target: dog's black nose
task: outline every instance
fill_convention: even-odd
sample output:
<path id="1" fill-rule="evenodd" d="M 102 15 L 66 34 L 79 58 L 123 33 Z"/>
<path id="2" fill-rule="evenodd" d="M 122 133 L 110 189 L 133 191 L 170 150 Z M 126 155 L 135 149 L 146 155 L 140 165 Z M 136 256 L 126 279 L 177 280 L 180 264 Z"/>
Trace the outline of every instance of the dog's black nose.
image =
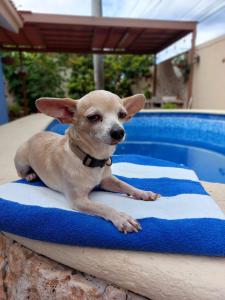
<path id="1" fill-rule="evenodd" d="M 110 131 L 110 135 L 113 139 L 118 141 L 122 139 L 124 136 L 125 132 L 123 128 L 112 128 Z"/>

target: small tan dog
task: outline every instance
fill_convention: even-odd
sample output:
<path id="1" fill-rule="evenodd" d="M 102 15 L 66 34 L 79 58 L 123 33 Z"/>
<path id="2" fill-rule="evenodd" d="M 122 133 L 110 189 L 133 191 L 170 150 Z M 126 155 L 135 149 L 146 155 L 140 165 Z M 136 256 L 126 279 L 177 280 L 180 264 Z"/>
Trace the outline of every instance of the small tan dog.
<path id="1" fill-rule="evenodd" d="M 125 233 L 134 231 L 136 232 L 141 229 L 140 224 L 130 216 L 103 204 L 91 202 L 88 197 L 90 192 L 98 185 L 104 190 L 122 193 L 137 199 L 146 201 L 151 200 L 155 200 L 159 195 L 149 191 L 143 191 L 135 188 L 112 176 L 110 165 L 111 165 L 111 156 L 115 150 L 115 145 L 124 139 L 125 132 L 122 124 L 128 120 L 144 106 L 145 98 L 141 94 L 122 99 L 110 92 L 101 90 L 91 92 L 83 97 L 79 100 L 51 98 L 41 98 L 36 101 L 36 105 L 40 112 L 58 119 L 63 123 L 71 125 L 65 136 L 50 132 L 42 132 L 35 135 L 31 138 L 18 149 L 15 158 L 15 165 L 19 176 L 29 181 L 35 179 L 37 176 L 49 187 L 64 194 L 70 200 L 73 209 L 99 216 L 110 221 L 121 231 Z"/>

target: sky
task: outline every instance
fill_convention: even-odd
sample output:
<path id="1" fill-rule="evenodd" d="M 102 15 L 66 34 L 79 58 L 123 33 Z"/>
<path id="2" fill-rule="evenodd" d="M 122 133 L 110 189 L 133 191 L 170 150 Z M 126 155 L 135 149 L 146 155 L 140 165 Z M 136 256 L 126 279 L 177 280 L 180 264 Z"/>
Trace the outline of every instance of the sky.
<path id="1" fill-rule="evenodd" d="M 193 20 L 199 22 L 197 29 L 197 37 L 196 44 L 198 45 L 225 34 L 225 0 L 143 0 L 102 0 L 103 16 L 114 17 L 123 17 L 136 18 L 153 19 L 176 20 Z M 91 0 L 46 0 L 42 1 L 34 0 L 13 0 L 17 8 L 21 10 L 30 10 L 34 12 L 63 14 L 78 15 L 82 15 L 91 16 Z M 158 62 L 162 61 L 168 58 L 185 51 L 190 47 L 190 36 L 183 39 L 158 55 Z"/>

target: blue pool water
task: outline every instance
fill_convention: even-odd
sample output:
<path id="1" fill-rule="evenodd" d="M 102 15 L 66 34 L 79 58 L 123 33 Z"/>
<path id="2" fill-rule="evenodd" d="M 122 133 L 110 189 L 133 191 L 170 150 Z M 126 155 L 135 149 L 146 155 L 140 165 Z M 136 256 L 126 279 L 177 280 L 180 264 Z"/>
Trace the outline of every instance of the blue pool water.
<path id="1" fill-rule="evenodd" d="M 171 161 L 188 166 L 194 170 L 200 179 L 205 181 L 225 183 L 225 115 L 202 114 L 188 113 L 154 113 L 140 113 L 128 123 L 126 125 L 126 130 L 127 134 L 126 141 L 118 146 L 115 154 L 121 154 L 132 153 L 150 156 L 157 158 Z"/>
<path id="2" fill-rule="evenodd" d="M 225 183 L 225 115 L 198 113 L 175 113 L 165 112 L 158 113 L 150 112 L 138 113 L 130 122 L 125 125 L 127 134 L 125 142 L 117 146 L 116 154 L 136 154 L 145 155 L 174 162 L 188 166 L 195 171 L 201 180 L 213 182 Z M 52 123 L 48 129 L 62 134 L 67 126 L 63 125 L 55 125 L 58 123 Z"/>

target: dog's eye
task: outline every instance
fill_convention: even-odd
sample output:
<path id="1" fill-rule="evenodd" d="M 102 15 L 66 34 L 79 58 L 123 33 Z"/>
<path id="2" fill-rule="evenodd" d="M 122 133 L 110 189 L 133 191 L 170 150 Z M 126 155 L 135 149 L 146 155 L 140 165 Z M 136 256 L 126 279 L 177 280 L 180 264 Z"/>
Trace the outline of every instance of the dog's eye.
<path id="1" fill-rule="evenodd" d="M 98 114 L 94 114 L 94 115 L 87 116 L 88 121 L 92 122 L 90 123 L 95 123 L 101 121 L 102 121 L 102 116 Z"/>
<path id="2" fill-rule="evenodd" d="M 124 119 L 127 115 L 128 114 L 122 111 L 118 113 L 119 120 L 120 119 Z"/>

